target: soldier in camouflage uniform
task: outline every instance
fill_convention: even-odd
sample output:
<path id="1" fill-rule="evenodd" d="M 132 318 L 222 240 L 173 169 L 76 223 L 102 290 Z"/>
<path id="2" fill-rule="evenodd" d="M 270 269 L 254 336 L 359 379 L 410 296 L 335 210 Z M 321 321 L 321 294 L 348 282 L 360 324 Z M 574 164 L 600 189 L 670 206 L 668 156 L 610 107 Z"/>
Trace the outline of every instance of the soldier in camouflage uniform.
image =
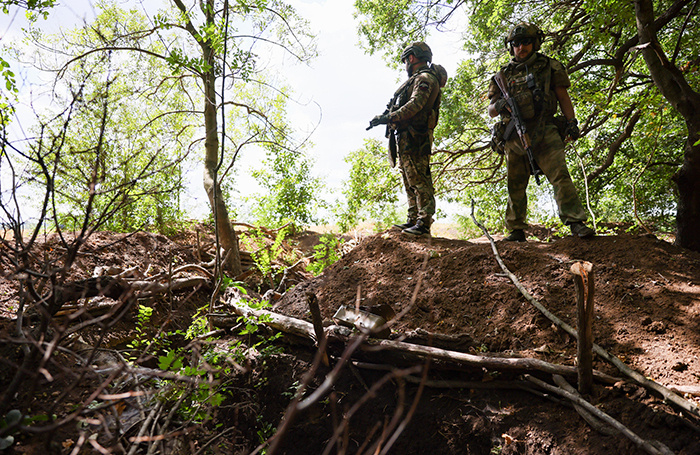
<path id="1" fill-rule="evenodd" d="M 408 218 L 406 224 L 395 225 L 405 233 L 415 235 L 429 235 L 436 204 L 430 166 L 430 157 L 432 149 L 433 131 L 437 123 L 440 100 L 440 80 L 447 77 L 443 67 L 440 73 L 429 65 L 432 60 L 432 52 L 428 45 L 422 42 L 415 42 L 404 50 L 401 57 L 406 66 L 409 78 L 396 92 L 385 114 L 374 117 L 370 123 L 370 127 L 382 124 L 388 124 L 388 136 L 392 147 L 391 141 L 396 141 L 398 152 L 398 161 L 408 199 Z"/>
<path id="2" fill-rule="evenodd" d="M 534 160 L 552 185 L 560 219 L 569 226 L 573 234 L 581 238 L 595 236 L 595 231 L 583 224 L 587 217 L 572 181 L 565 161 L 564 140 L 567 136 L 572 140 L 577 139 L 580 134 L 572 103 L 568 93 L 570 82 L 567 72 L 561 63 L 538 52 L 544 34 L 536 26 L 529 24 L 519 24 L 512 29 L 504 41 L 513 58 L 509 64 L 501 68 L 510 94 L 517 103 L 531 140 Z M 531 167 L 520 139 L 513 129 L 506 126 L 501 131 L 506 131 L 505 148 L 507 168 L 508 202 L 505 221 L 506 226 L 511 232 L 506 241 L 526 241 L 524 229 L 528 227 L 526 190 L 531 172 Z M 488 110 L 490 117 L 501 115 L 501 121 L 507 126 L 510 121 L 510 112 L 498 86 L 492 77 L 489 88 L 490 103 Z M 557 126 L 555 119 L 559 106 L 564 117 L 561 122 L 561 127 Z"/>

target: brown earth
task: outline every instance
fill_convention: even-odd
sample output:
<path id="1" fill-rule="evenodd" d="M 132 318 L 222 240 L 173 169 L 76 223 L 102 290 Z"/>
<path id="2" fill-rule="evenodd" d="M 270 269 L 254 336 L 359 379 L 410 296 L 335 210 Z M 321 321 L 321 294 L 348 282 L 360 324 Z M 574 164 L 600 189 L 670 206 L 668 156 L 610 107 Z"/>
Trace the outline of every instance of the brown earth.
<path id="1" fill-rule="evenodd" d="M 420 329 L 435 334 L 427 343 L 473 354 L 535 358 L 562 365 L 575 365 L 576 341 L 558 329 L 524 298 L 499 267 L 487 239 L 412 238 L 394 230 L 364 237 L 344 257 L 315 278 L 295 268 L 288 281 L 290 288 L 274 305 L 274 311 L 310 321 L 306 292 L 315 293 L 327 323 L 341 305 L 355 306 L 358 294 L 363 309 L 389 305 L 396 313 L 406 312 L 392 327 L 391 339 L 410 338 Z M 539 393 L 506 387 L 519 382 L 521 372 L 502 373 L 471 368 L 444 368 L 437 362 L 428 369 L 429 388 L 399 379 L 388 380 L 370 397 L 366 391 L 386 377 L 387 372 L 359 367 L 343 368 L 330 394 L 294 418 L 278 454 L 322 454 L 344 413 L 365 399 L 349 420 L 341 441 L 330 446 L 327 453 L 366 453 L 395 415 L 407 425 L 387 454 L 630 454 L 645 453 L 622 435 L 604 435 L 591 428 L 567 402 Z M 576 326 L 576 296 L 570 266 L 579 260 L 593 263 L 595 278 L 595 342 L 647 377 L 667 386 L 700 386 L 700 255 L 651 236 L 622 233 L 585 240 L 569 237 L 516 244 L 497 241 L 496 246 L 507 267 L 539 302 L 568 324 Z M 209 423 L 186 435 L 190 450 L 178 453 L 193 453 L 217 435 L 221 436 L 202 453 L 251 453 L 279 424 L 295 389 L 309 370 L 316 348 L 284 335 L 271 355 L 249 354 L 249 368 L 229 378 L 230 395 Z M 585 398 L 647 441 L 659 441 L 678 454 L 700 454 L 700 420 L 679 411 L 649 391 L 626 381 L 610 384 L 596 382 L 593 393 Z M 73 271 L 75 279 L 89 277 L 97 266 L 165 270 L 172 265 L 208 259 L 197 255 L 197 239 L 192 232 L 171 238 L 141 233 L 112 244 L 124 236 L 99 233 L 88 242 Z M 19 395 L 12 404 L 26 411 L 50 408 L 58 416 L 70 414 L 71 405 L 89 393 L 94 384 L 88 381 L 61 405 L 54 403 L 61 390 L 74 378 L 64 365 Z M 17 305 L 15 283 L 0 277 L 1 357 L 0 387 L 6 387 L 22 355 L 11 341 Z M 186 330 L 196 309 L 207 304 L 211 291 L 205 287 L 193 294 L 189 292 L 150 301 L 159 316 L 153 324 Z M 106 346 L 120 350 L 134 335 L 134 314 L 100 332 L 84 333 L 85 341 L 94 342 L 103 334 Z M 309 252 L 319 236 L 308 232 L 289 240 L 284 256 L 288 265 Z M 9 453 L 44 453 L 46 433 L 22 435 Z M 75 424 L 51 434 L 59 452 L 70 453 L 80 435 Z M 266 281 L 254 274 L 246 277 L 254 296 L 266 291 Z M 609 375 L 623 377 L 615 367 L 594 356 L 594 368 Z M 228 329 L 221 345 L 238 340 L 249 344 L 255 340 Z M 319 386 L 331 369 L 322 365 L 311 382 L 311 389 Z M 448 380 L 498 386 L 496 388 L 446 386 Z M 48 253 L 58 248 L 55 237 L 41 247 Z M 11 269 L 8 261 L 2 260 L 3 278 Z M 700 406 L 698 397 L 686 394 L 686 399 Z M 533 374 L 551 384 L 551 375 Z"/>

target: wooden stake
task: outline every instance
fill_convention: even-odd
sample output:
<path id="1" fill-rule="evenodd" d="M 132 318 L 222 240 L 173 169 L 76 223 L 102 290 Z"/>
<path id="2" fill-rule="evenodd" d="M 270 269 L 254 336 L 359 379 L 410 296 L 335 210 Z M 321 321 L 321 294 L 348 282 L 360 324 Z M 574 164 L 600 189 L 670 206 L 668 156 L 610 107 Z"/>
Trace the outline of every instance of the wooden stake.
<path id="1" fill-rule="evenodd" d="M 319 349 L 324 349 L 322 360 L 325 366 L 329 366 L 329 361 L 327 353 L 325 351 L 325 334 L 322 322 L 321 314 L 316 295 L 312 292 L 307 291 L 305 295 L 312 317 L 312 322 L 317 342 Z"/>
<path id="2" fill-rule="evenodd" d="M 593 344 L 593 350 L 598 356 L 614 365 L 618 370 L 638 384 L 657 394 L 662 396 L 664 400 L 691 414 L 696 417 L 700 418 L 700 406 L 693 401 L 683 398 L 662 385 L 646 377 L 642 374 L 628 366 L 618 358 L 597 344 Z M 523 286 L 515 275 L 507 268 L 499 254 L 494 241 L 484 226 L 474 217 L 474 201 L 472 200 L 471 218 L 478 227 L 482 230 L 489 241 L 495 257 L 499 265 L 516 287 L 527 300 L 553 323 L 573 337 L 578 337 L 576 330 L 553 314 L 530 294 Z"/>
<path id="3" fill-rule="evenodd" d="M 594 302 L 594 280 L 593 265 L 588 262 L 576 262 L 570 269 L 574 277 L 577 295 L 578 319 L 577 329 L 578 333 L 578 384 L 580 393 L 586 395 L 592 392 L 593 377 L 592 374 L 592 349 L 593 343 L 592 330 L 592 326 Z"/>

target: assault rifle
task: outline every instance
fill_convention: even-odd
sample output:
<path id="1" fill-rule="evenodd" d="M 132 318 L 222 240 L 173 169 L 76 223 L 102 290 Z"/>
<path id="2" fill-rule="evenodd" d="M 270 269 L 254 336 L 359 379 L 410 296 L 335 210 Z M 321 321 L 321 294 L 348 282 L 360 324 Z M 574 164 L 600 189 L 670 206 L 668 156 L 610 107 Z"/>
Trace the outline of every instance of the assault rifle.
<path id="1" fill-rule="evenodd" d="M 396 166 L 397 152 L 397 140 L 393 130 L 387 122 L 386 125 L 385 137 L 389 139 L 388 149 L 388 158 L 392 168 Z M 404 86 L 403 86 L 396 92 L 394 96 L 389 102 L 385 111 L 381 115 L 383 116 L 388 115 L 395 110 L 398 109 L 396 102 Z M 381 123 L 375 122 L 373 118 L 366 129 L 367 131 Z"/>
<path id="2" fill-rule="evenodd" d="M 511 114 L 511 122 L 514 122 L 515 129 L 527 154 L 531 169 L 531 171 L 535 178 L 537 184 L 540 184 L 539 176 L 544 174 L 534 160 L 530 137 L 527 132 L 527 129 L 523 120 L 518 106 L 516 100 L 511 97 L 508 91 L 506 81 L 502 71 L 498 71 L 494 77 L 497 84 L 507 105 L 507 107 Z"/>
<path id="3" fill-rule="evenodd" d="M 369 130 L 376 126 L 383 123 L 376 122 L 377 117 L 385 116 L 389 115 L 394 110 L 398 109 L 396 102 L 400 93 L 397 91 L 393 98 L 387 104 L 385 111 L 379 116 L 377 116 L 371 120 L 370 119 L 369 125 L 365 130 Z M 387 134 L 389 128 L 387 123 Z"/>

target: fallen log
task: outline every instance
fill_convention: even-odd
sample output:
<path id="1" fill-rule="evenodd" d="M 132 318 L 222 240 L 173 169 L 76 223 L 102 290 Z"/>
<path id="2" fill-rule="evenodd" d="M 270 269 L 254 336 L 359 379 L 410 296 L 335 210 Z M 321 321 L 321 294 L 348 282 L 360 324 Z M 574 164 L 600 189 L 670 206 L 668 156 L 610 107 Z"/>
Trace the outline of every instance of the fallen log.
<path id="1" fill-rule="evenodd" d="M 130 282 L 129 284 L 132 289 L 140 291 L 137 297 L 140 298 L 147 297 L 171 291 L 181 290 L 186 288 L 190 288 L 211 283 L 211 280 L 205 277 L 197 276 L 184 278 L 172 279 L 163 283 L 155 281 L 138 281 Z"/>
<path id="2" fill-rule="evenodd" d="M 360 347 L 365 352 L 378 351 L 399 353 L 410 358 L 413 362 L 421 363 L 428 359 L 441 361 L 445 365 L 466 366 L 498 371 L 538 372 L 573 377 L 577 377 L 577 368 L 573 366 L 559 365 L 533 358 L 514 358 L 477 355 L 392 340 L 369 339 Z M 312 323 L 295 318 L 264 310 L 257 310 L 250 307 L 243 301 L 228 301 L 237 316 L 221 314 L 212 315 L 212 321 L 216 327 L 223 323 L 225 327 L 240 316 L 256 319 L 261 323 L 277 330 L 311 339 L 316 341 L 316 335 Z M 335 340 L 344 343 L 348 343 L 354 332 L 350 328 L 334 325 L 325 328 L 325 333 L 329 340 Z M 615 378 L 598 371 L 593 371 L 594 378 L 601 382 L 613 384 L 620 379 Z"/>
<path id="3" fill-rule="evenodd" d="M 390 340 L 379 340 L 369 339 L 366 344 L 372 346 L 380 347 L 385 350 L 413 354 L 419 358 L 429 358 L 449 363 L 460 364 L 479 367 L 497 371 L 534 371 L 576 377 L 579 370 L 574 366 L 558 365 L 534 358 L 513 358 L 476 355 L 437 348 Z M 594 371 L 593 376 L 600 381 L 613 384 L 614 378 L 601 372 Z"/>
<path id="4" fill-rule="evenodd" d="M 66 303 L 86 298 L 101 296 L 105 296 L 118 301 L 131 292 L 128 283 L 124 280 L 107 276 L 99 276 L 67 283 L 60 286 L 56 286 L 50 296 L 44 298 L 44 300 L 49 302 L 48 311 L 51 316 L 55 315 L 62 307 Z"/>
<path id="5" fill-rule="evenodd" d="M 80 300 L 100 296 L 119 301 L 129 298 L 145 298 L 172 291 L 176 291 L 210 284 L 211 280 L 207 277 L 195 276 L 183 278 L 174 278 L 165 282 L 161 282 L 153 280 L 127 280 L 105 275 L 67 283 L 62 286 L 57 286 L 50 301 L 49 314 L 56 317 L 65 317 L 86 309 L 93 315 L 106 313 L 112 310 L 114 305 L 100 305 L 88 308 L 77 305 L 66 308 L 65 304 Z"/>
<path id="6" fill-rule="evenodd" d="M 129 286 L 125 280 L 113 278 L 108 276 L 102 276 L 100 277 L 92 277 L 87 279 L 70 282 L 55 287 L 53 293 L 53 303 L 60 306 L 61 304 L 85 298 L 94 297 L 100 295 L 112 298 L 116 300 L 128 290 Z"/>

